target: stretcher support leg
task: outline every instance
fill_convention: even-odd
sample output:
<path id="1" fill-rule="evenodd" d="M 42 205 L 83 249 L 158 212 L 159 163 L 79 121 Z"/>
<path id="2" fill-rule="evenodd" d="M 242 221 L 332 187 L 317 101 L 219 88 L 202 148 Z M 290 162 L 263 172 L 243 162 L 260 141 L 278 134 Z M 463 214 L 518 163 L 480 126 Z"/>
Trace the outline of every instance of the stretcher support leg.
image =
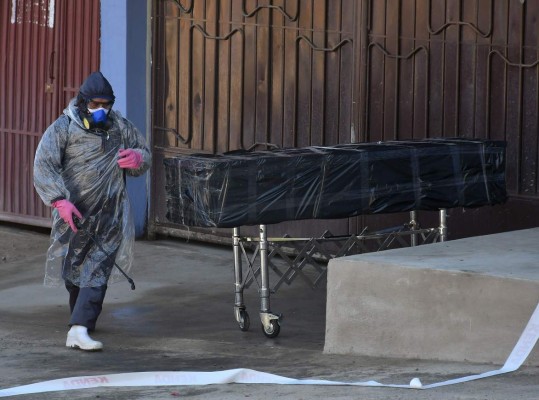
<path id="1" fill-rule="evenodd" d="M 242 263 L 240 247 L 240 232 L 239 228 L 233 228 L 233 247 L 234 261 L 235 283 L 235 297 L 234 314 L 241 331 L 246 331 L 249 329 L 250 319 L 245 307 L 243 297 L 243 291 L 244 285 L 242 273 Z"/>
<path id="2" fill-rule="evenodd" d="M 417 213 L 416 211 L 410 211 L 410 219 L 409 226 L 412 231 L 414 231 L 418 228 Z M 413 247 L 417 246 L 418 242 L 418 235 L 416 234 L 412 234 L 411 237 L 411 246 Z"/>
<path id="3" fill-rule="evenodd" d="M 440 242 L 445 242 L 447 239 L 447 210 L 445 209 L 440 209 L 439 212 L 439 228 Z"/>
<path id="4" fill-rule="evenodd" d="M 266 225 L 259 225 L 260 255 L 260 274 L 261 278 L 260 293 L 260 317 L 262 324 L 262 330 L 267 337 L 272 338 L 278 336 L 280 329 L 280 321 L 283 316 L 273 314 L 270 310 L 270 297 L 269 278 L 268 255 L 268 245 Z"/>

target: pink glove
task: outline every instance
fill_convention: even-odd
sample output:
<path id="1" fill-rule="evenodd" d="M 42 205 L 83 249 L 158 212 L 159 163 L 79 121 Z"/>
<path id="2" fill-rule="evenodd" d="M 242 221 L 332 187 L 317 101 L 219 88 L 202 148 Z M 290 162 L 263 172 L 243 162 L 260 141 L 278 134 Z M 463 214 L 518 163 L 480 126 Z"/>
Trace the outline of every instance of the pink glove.
<path id="1" fill-rule="evenodd" d="M 73 232 L 77 232 L 77 230 L 73 220 L 72 214 L 74 214 L 81 219 L 83 218 L 81 214 L 78 210 L 73 203 L 65 199 L 64 199 L 53 202 L 52 207 L 57 209 L 61 218 L 67 223 L 69 224 Z"/>
<path id="2" fill-rule="evenodd" d="M 136 169 L 140 167 L 143 161 L 143 157 L 139 152 L 132 149 L 119 150 L 119 155 L 118 164 L 120 168 Z"/>

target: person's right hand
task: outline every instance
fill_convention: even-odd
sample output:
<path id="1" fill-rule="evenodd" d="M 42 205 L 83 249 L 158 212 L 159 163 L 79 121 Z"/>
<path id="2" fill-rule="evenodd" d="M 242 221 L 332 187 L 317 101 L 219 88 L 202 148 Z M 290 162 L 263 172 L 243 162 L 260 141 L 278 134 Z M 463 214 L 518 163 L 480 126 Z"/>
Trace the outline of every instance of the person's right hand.
<path id="1" fill-rule="evenodd" d="M 61 199 L 63 200 L 58 200 L 51 204 L 53 208 L 57 209 L 60 216 L 65 222 L 69 224 L 74 233 L 78 231 L 73 220 L 73 213 L 81 219 L 83 218 L 81 214 L 78 210 L 73 203 L 65 199 Z"/>

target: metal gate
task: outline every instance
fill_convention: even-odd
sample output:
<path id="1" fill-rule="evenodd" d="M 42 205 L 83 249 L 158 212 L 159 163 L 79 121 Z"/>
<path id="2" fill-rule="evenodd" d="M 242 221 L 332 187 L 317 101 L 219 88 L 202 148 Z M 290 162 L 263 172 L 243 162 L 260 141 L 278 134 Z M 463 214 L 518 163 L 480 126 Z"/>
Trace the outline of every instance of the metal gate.
<path id="1" fill-rule="evenodd" d="M 539 29 L 539 2 L 526 0 L 223 0 L 153 0 L 153 141 L 154 161 L 150 230 L 211 240 L 230 236 L 230 232 L 177 226 L 167 222 L 162 161 L 164 157 L 180 153 L 201 152 L 217 153 L 262 143 L 272 143 L 284 147 L 436 137 L 463 137 L 507 140 L 507 184 L 511 197 L 506 205 L 469 210 L 449 209 L 451 238 L 516 229 L 539 225 L 538 203 L 539 141 L 537 133 L 539 126 Z M 400 224 L 407 219 L 405 213 L 325 221 L 293 221 L 272 226 L 272 235 L 317 236 L 327 229 L 337 234 L 358 234 L 366 225 L 374 230 Z M 436 213 L 423 213 L 418 218 L 428 226 L 435 224 Z"/>
<path id="2" fill-rule="evenodd" d="M 33 160 L 36 148 L 44 131 L 60 114 L 67 104 L 68 100 L 75 95 L 85 76 L 99 68 L 100 0 L 10 0 L 0 1 L 0 53 L 4 56 L 0 66 L 0 155 L 0 220 L 39 226 L 50 226 L 50 210 L 42 204 L 33 187 Z"/>

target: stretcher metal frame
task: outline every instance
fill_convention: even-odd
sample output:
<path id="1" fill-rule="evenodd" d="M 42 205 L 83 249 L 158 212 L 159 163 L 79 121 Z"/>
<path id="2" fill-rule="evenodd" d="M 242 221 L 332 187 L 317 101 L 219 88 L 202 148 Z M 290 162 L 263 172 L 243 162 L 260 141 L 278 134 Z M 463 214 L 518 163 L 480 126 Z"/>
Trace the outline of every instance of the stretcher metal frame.
<path id="1" fill-rule="evenodd" d="M 297 277 L 301 277 L 314 289 L 327 275 L 327 263 L 330 259 L 359 253 L 384 250 L 396 245 L 411 247 L 428 243 L 443 242 L 447 240 L 447 209 L 439 209 L 439 227 L 429 228 L 420 228 L 417 218 L 417 211 L 410 211 L 410 221 L 402 226 L 369 233 L 366 227 L 360 235 L 342 236 L 335 236 L 326 231 L 320 238 L 294 238 L 286 236 L 279 238 L 267 238 L 267 225 L 259 225 L 259 237 L 241 237 L 239 227 L 233 228 L 233 246 L 235 281 L 235 296 L 234 315 L 241 331 L 248 331 L 250 324 L 250 318 L 244 303 L 243 291 L 255 281 L 258 287 L 260 302 L 259 314 L 264 335 L 270 339 L 278 336 L 283 315 L 271 312 L 270 297 L 284 282 L 289 286 Z M 280 279 L 270 288 L 269 276 L 270 267 Z M 314 280 L 303 271 L 306 266 L 313 267 L 315 275 Z M 246 260 L 247 272 L 244 278 L 242 260 Z M 328 244 L 333 247 L 333 251 L 323 247 Z M 374 244 L 375 248 L 368 248 L 367 243 Z M 246 250 L 252 250 L 251 257 Z"/>

